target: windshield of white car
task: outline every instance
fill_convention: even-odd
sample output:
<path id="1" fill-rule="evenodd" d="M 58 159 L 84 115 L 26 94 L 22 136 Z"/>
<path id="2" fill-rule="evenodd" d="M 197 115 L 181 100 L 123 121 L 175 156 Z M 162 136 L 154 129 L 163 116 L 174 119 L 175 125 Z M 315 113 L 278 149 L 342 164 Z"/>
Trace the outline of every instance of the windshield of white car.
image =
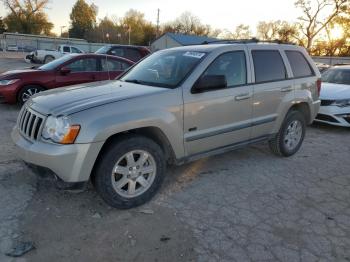
<path id="1" fill-rule="evenodd" d="M 71 55 L 67 55 L 52 61 L 46 64 L 39 67 L 38 69 L 41 70 L 45 71 L 52 70 L 56 68 L 67 61 L 71 59 Z"/>
<path id="2" fill-rule="evenodd" d="M 326 71 L 322 74 L 322 82 L 331 83 L 341 84 L 350 85 L 350 69 L 345 69 L 333 68 L 335 69 L 330 69 Z"/>
<path id="3" fill-rule="evenodd" d="M 167 50 L 165 51 L 159 51 L 146 58 L 136 65 L 120 79 L 121 81 L 130 82 L 138 84 L 169 88 L 176 88 L 194 69 L 202 60 L 207 53 L 194 51 L 172 50 Z"/>

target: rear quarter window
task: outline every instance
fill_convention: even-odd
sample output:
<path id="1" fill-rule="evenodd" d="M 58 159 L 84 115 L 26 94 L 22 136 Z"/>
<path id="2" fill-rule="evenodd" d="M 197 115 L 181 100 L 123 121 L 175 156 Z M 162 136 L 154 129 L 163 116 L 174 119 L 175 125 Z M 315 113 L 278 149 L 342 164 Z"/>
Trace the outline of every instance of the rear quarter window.
<path id="1" fill-rule="evenodd" d="M 313 70 L 312 70 L 310 65 L 303 54 L 301 52 L 297 51 L 285 51 L 287 57 L 291 66 L 293 74 L 293 76 L 297 78 L 302 77 L 304 77 L 313 76 L 314 74 Z"/>
<path id="2" fill-rule="evenodd" d="M 252 54 L 254 66 L 255 76 L 255 82 L 258 83 L 274 81 L 281 81 L 286 79 L 286 69 L 283 60 L 279 51 L 277 50 L 252 50 Z"/>

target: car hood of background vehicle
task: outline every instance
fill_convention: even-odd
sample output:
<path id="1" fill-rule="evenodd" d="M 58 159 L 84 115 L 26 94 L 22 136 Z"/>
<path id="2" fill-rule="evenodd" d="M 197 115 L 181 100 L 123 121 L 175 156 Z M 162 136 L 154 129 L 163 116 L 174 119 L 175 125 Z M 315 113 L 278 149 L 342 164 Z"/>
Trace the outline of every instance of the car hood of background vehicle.
<path id="1" fill-rule="evenodd" d="M 350 85 L 338 84 L 333 83 L 329 83 L 323 82 L 321 88 L 320 99 L 323 100 L 335 100 L 346 99 L 350 99 Z"/>
<path id="2" fill-rule="evenodd" d="M 11 78 L 19 76 L 23 74 L 31 73 L 42 72 L 42 71 L 34 69 L 28 68 L 29 69 L 14 70 L 8 71 L 1 74 L 0 75 L 0 79 L 3 79 L 11 77 Z"/>
<path id="3" fill-rule="evenodd" d="M 56 116 L 63 115 L 68 115 L 94 107 L 109 103 L 115 102 L 136 97 L 143 96 L 166 91 L 167 89 L 158 87 L 146 86 L 118 81 L 102 81 L 104 82 L 99 82 L 84 84 L 61 88 L 54 89 L 34 95 L 27 103 L 28 106 L 40 113 L 47 115 L 52 115 Z"/>

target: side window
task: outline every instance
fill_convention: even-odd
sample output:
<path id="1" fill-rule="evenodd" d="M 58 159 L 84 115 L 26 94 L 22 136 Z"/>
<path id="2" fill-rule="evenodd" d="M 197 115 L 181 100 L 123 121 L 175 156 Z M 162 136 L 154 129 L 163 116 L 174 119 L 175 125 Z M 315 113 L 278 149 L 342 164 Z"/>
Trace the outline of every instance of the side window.
<path id="1" fill-rule="evenodd" d="M 216 58 L 212 64 L 207 68 L 203 75 L 223 75 L 226 77 L 227 85 L 228 87 L 232 87 L 242 85 L 247 83 L 246 60 L 244 51 L 234 51 L 236 52 L 231 52 L 223 54 Z"/>
<path id="2" fill-rule="evenodd" d="M 63 52 L 70 53 L 70 47 L 68 46 L 63 46 Z"/>
<path id="3" fill-rule="evenodd" d="M 126 55 L 125 57 L 133 61 L 137 61 L 141 59 L 142 57 L 140 53 L 137 49 L 129 48 L 127 48 L 126 51 Z"/>
<path id="4" fill-rule="evenodd" d="M 258 83 L 272 81 L 284 80 L 287 76 L 285 66 L 282 58 L 278 50 L 253 50 L 252 55 L 254 64 L 255 78 L 255 82 Z"/>
<path id="5" fill-rule="evenodd" d="M 72 53 L 82 53 L 80 50 L 74 47 L 71 47 Z"/>
<path id="6" fill-rule="evenodd" d="M 108 58 L 108 60 L 104 59 L 101 60 L 102 70 L 103 71 L 123 71 L 130 67 L 131 66 L 127 63 L 123 61 L 112 59 Z"/>
<path id="7" fill-rule="evenodd" d="M 285 51 L 292 69 L 293 75 L 295 77 L 303 77 L 312 76 L 315 74 L 314 73 L 310 66 L 308 62 L 302 53 L 298 51 Z"/>
<path id="8" fill-rule="evenodd" d="M 70 69 L 72 73 L 77 72 L 93 72 L 98 71 L 97 68 L 97 60 L 94 58 L 81 58 L 83 59 L 79 59 L 67 65 L 66 67 Z"/>
<path id="9" fill-rule="evenodd" d="M 109 53 L 115 56 L 125 57 L 125 53 L 123 48 L 117 47 L 115 47 L 111 49 Z"/>

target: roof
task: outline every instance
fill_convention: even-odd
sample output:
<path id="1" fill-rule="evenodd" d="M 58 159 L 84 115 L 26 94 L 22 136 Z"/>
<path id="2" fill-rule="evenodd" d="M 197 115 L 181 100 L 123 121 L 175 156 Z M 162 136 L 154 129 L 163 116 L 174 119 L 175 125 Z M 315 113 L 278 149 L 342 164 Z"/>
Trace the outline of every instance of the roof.
<path id="1" fill-rule="evenodd" d="M 174 33 L 166 33 L 161 37 L 165 36 L 169 36 L 170 37 L 177 42 L 182 45 L 196 45 L 201 44 L 205 42 L 214 41 L 218 39 L 214 38 L 213 38 L 205 36 L 190 35 Z"/>

